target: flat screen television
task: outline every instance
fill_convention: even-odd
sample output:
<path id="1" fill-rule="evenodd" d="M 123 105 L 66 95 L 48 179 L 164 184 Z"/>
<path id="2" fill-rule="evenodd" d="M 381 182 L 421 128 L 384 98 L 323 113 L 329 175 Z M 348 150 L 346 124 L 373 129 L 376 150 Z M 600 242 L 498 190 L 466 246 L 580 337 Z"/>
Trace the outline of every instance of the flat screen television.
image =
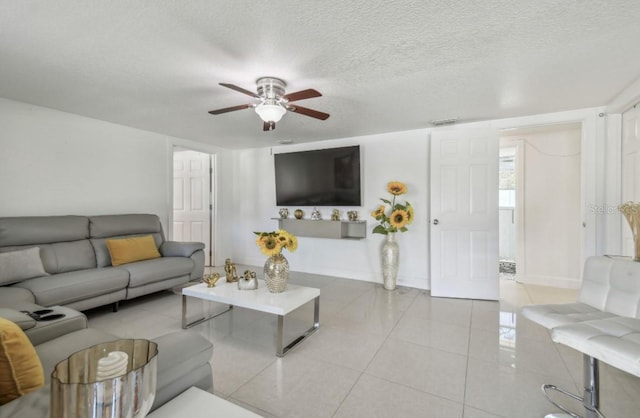
<path id="1" fill-rule="evenodd" d="M 360 150 L 359 146 L 344 147 L 297 152 L 274 154 L 276 189 L 276 205 L 281 206 L 361 206 L 361 187 Z"/>

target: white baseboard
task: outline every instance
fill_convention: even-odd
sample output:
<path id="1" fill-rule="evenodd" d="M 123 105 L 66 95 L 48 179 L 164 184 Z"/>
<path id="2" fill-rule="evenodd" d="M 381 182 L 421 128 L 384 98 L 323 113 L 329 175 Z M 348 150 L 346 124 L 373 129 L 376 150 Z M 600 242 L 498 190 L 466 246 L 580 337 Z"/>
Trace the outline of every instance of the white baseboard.
<path id="1" fill-rule="evenodd" d="M 349 270 L 342 268 L 338 268 L 327 266 L 313 266 L 310 268 L 301 269 L 296 266 L 291 270 L 302 272 L 336 277 L 382 284 L 382 276 L 380 272 L 375 272 L 355 270 Z M 397 285 L 421 289 L 429 290 L 429 281 L 427 277 L 422 277 L 399 275 L 397 281 Z M 238 264 L 261 266 L 264 265 L 265 258 L 250 258 L 243 260 Z"/>
<path id="2" fill-rule="evenodd" d="M 575 289 L 579 289 L 581 286 L 581 279 L 572 278 L 549 276 L 536 276 L 528 275 L 524 277 L 516 276 L 516 281 L 521 283 L 545 286 L 562 288 Z"/>

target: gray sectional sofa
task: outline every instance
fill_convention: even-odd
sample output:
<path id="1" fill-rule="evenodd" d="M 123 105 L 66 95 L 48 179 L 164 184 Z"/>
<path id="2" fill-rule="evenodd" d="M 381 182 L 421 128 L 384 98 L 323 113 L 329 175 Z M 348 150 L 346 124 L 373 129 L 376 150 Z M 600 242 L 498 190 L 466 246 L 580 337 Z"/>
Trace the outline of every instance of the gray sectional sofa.
<path id="1" fill-rule="evenodd" d="M 29 274 L 31 266 L 21 269 L 19 274 L 3 272 L 0 265 L 0 293 L 18 295 L 20 309 L 24 309 L 24 295 L 27 290 L 32 296 L 30 303 L 47 307 L 58 305 L 72 308 L 81 311 L 100 306 L 111 304 L 116 308 L 119 301 L 126 300 L 173 287 L 201 277 L 204 270 L 204 244 L 166 241 L 159 217 L 151 214 L 124 214 L 118 215 L 84 216 L 8 217 L 0 218 L 0 254 L 38 247 L 44 271 L 39 272 L 37 267 Z M 113 266 L 105 240 L 112 238 L 125 238 L 151 234 L 162 257 Z"/>
<path id="2" fill-rule="evenodd" d="M 166 242 L 159 219 L 156 215 L 142 214 L 84 216 L 10 217 L 0 218 L 0 316 L 15 323 L 21 328 L 35 348 L 44 370 L 45 386 L 0 406 L 0 418 L 16 417 L 49 418 L 50 384 L 51 372 L 57 363 L 77 351 L 104 342 L 115 340 L 119 337 L 88 327 L 87 317 L 81 311 L 130 299 L 176 286 L 201 277 L 204 269 L 203 243 Z M 213 382 L 210 362 L 213 351 L 212 343 L 196 333 L 182 330 L 153 339 L 158 343 L 158 364 L 157 389 L 153 410 L 192 386 L 213 392 Z M 161 257 L 113 266 L 105 241 L 110 238 L 121 238 L 152 235 Z M 47 307 L 53 309 L 52 314 L 64 314 L 64 318 L 48 321 L 38 321 L 22 311 L 35 312 Z M 28 254 L 15 260 L 15 252 Z"/>
<path id="3" fill-rule="evenodd" d="M 13 309 L 0 308 L 0 316 L 13 321 L 21 327 L 34 346 L 44 370 L 45 386 L 0 406 L 0 418 L 48 418 L 50 414 L 50 386 L 51 374 L 56 364 L 76 352 L 100 343 L 117 340 L 118 337 L 96 329 L 88 328 L 86 315 L 68 308 L 57 307 L 54 312 L 67 314 L 64 319 L 55 321 L 32 324 L 29 320 L 36 322 L 24 314 Z M 213 352 L 212 343 L 197 333 L 180 330 L 153 339 L 158 345 L 158 357 L 156 394 L 152 410 L 159 407 L 190 387 L 195 386 L 213 393 L 213 384 L 212 371 L 210 363 Z"/>

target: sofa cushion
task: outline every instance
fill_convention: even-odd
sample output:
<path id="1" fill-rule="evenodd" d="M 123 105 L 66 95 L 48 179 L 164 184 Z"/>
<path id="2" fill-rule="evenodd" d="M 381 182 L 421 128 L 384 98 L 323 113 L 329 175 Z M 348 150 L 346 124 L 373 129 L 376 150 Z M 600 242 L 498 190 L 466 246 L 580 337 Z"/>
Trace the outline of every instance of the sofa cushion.
<path id="1" fill-rule="evenodd" d="M 41 246 L 41 254 L 46 271 L 53 274 L 79 270 L 96 268 L 96 257 L 92 246 L 89 240 L 81 240 L 78 241 L 54 243 Z"/>
<path id="2" fill-rule="evenodd" d="M 44 276 L 48 275 L 44 268 L 40 254 L 40 249 L 36 247 L 26 249 L 0 253 L 0 284 L 9 284 L 36 277 Z"/>
<path id="3" fill-rule="evenodd" d="M 15 284 L 14 286 L 28 289 L 33 293 L 36 303 L 43 306 L 64 305 L 78 300 L 82 300 L 110 293 L 126 288 L 129 281 L 129 276 L 126 270 L 115 268 L 99 268 L 62 273 L 51 276 L 32 279 Z"/>
<path id="4" fill-rule="evenodd" d="M 141 261 L 122 265 L 116 268 L 126 270 L 129 274 L 129 287 L 131 288 L 186 275 L 190 273 L 193 268 L 193 262 L 189 258 L 177 257 L 164 257 L 156 259 Z"/>
<path id="5" fill-rule="evenodd" d="M 150 234 L 145 236 L 116 239 L 107 239 L 106 243 L 111 259 L 111 265 L 116 266 L 133 262 L 157 258 L 161 256 L 153 238 Z"/>
<path id="6" fill-rule="evenodd" d="M 8 217 L 0 218 L 0 247 L 16 246 L 71 241 L 75 241 L 88 238 L 89 234 L 89 218 L 82 216 L 43 216 L 41 217 Z"/>
<path id="7" fill-rule="evenodd" d="M 91 328 L 88 328 L 67 334 L 43 343 L 36 346 L 36 350 L 40 358 L 45 374 L 45 383 L 50 382 L 51 374 L 56 364 L 67 358 L 72 354 L 76 352 L 100 343 L 112 341 L 119 339 L 119 338 L 108 333 Z"/>
<path id="8" fill-rule="evenodd" d="M 97 265 L 99 267 L 106 267 L 111 266 L 111 257 L 108 248 L 106 244 L 107 239 L 112 239 L 127 238 L 144 236 L 149 234 L 138 234 L 139 235 L 132 235 L 116 236 L 108 238 L 91 238 L 90 241 L 94 249 Z M 159 233 L 150 234 L 152 236 L 158 249 L 163 243 L 162 235 Z"/>
<path id="9" fill-rule="evenodd" d="M 44 376 L 43 367 L 32 344 L 19 326 L 7 319 L 0 318 L 0 405 L 4 404 L 35 390 L 44 385 Z"/>
<path id="10" fill-rule="evenodd" d="M 90 234 L 91 238 L 107 238 L 126 235 L 134 235 L 156 233 L 162 233 L 162 227 L 159 219 L 157 215 L 147 214 L 124 214 L 120 215 L 106 215 L 90 217 Z M 164 237 L 161 238 L 164 242 Z"/>
<path id="11" fill-rule="evenodd" d="M 40 256 L 44 269 L 47 273 L 54 274 L 71 271 L 93 268 L 97 267 L 96 260 L 96 256 L 91 242 L 87 239 L 65 242 L 42 244 L 38 244 L 40 251 Z M 0 253 L 11 251 L 15 251 L 33 248 L 33 244 L 29 246 L 13 246 L 0 248 Z"/>

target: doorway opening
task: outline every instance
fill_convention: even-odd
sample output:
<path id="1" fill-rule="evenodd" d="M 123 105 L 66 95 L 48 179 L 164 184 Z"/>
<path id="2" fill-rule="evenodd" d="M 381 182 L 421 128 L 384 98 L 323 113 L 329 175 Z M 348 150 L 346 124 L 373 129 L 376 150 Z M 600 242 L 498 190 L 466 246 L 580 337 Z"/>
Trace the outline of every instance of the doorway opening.
<path id="1" fill-rule="evenodd" d="M 501 145 L 500 149 L 499 166 L 499 269 L 500 279 L 507 280 L 514 280 L 516 272 L 516 257 L 517 251 L 515 215 L 516 203 L 516 147 L 507 145 L 503 146 Z"/>
<path id="2" fill-rule="evenodd" d="M 499 221 L 500 241 L 501 277 L 525 283 L 564 288 L 570 288 L 580 281 L 581 274 L 582 224 L 582 186 L 581 165 L 582 123 L 567 123 L 554 125 L 515 129 L 502 132 L 500 140 L 500 216 Z M 508 271 L 513 265 L 513 273 Z"/>
<path id="3" fill-rule="evenodd" d="M 173 156 L 173 222 L 172 229 L 174 241 L 192 241 L 205 243 L 205 266 L 212 266 L 214 258 L 213 235 L 213 168 L 214 160 L 210 154 L 180 147 L 174 147 Z"/>

